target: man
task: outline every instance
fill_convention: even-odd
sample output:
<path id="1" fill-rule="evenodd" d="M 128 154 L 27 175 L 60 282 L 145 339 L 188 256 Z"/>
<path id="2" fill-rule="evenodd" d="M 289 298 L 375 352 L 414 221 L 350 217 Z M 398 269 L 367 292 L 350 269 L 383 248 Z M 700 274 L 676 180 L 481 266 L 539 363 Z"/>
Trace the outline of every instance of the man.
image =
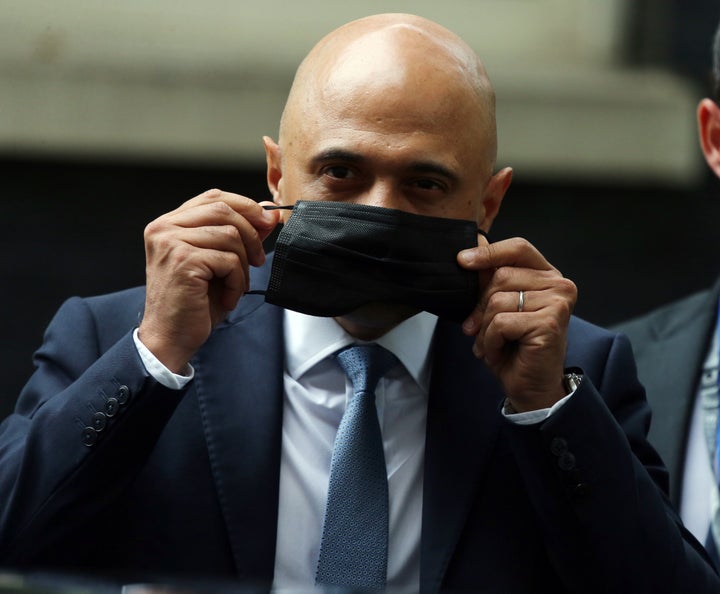
<path id="1" fill-rule="evenodd" d="M 265 138 L 272 205 L 214 189 L 194 198 L 146 227 L 147 287 L 114 295 L 68 301 L 55 317 L 35 358 L 39 367 L 19 398 L 16 412 L 0 427 L 0 558 L 5 565 L 92 571 L 127 579 L 231 579 L 295 589 L 314 585 L 415 591 L 476 590 L 491 592 L 711 592 L 720 587 L 703 551 L 665 501 L 665 468 L 645 438 L 649 415 L 627 340 L 570 317 L 577 291 L 531 244 L 518 238 L 489 244 L 480 234 L 488 232 L 512 177 L 509 168 L 495 172 L 494 94 L 483 67 L 469 47 L 445 28 L 417 16 L 390 14 L 352 21 L 321 40 L 300 65 L 282 117 L 278 142 Z M 351 352 L 391 351 L 368 423 L 380 426 L 384 498 L 365 506 L 364 479 L 336 499 L 336 457 L 358 455 L 365 447 L 346 447 L 345 420 L 377 378 L 362 385 L 344 347 L 359 343 Z M 271 263 L 260 243 L 279 222 L 278 209 L 293 205 Z M 354 506 L 344 525 L 355 537 L 333 530 L 351 500 Z M 364 461 L 344 470 L 348 480 L 367 471 Z M 450 246 L 448 261 L 425 263 Z M 364 581 L 375 569 L 380 558 L 381 581 Z M 378 283 L 375 269 L 392 272 Z M 266 300 L 249 294 L 267 288 Z"/>
<path id="2" fill-rule="evenodd" d="M 720 281 L 711 288 L 662 307 L 641 317 L 619 324 L 617 329 L 630 337 L 637 361 L 639 377 L 645 386 L 654 412 L 649 437 L 667 464 L 671 478 L 670 493 L 672 501 L 679 509 L 687 527 L 709 550 L 716 566 L 720 567 L 717 551 L 720 537 L 720 497 L 718 493 L 717 464 L 718 358 L 717 332 L 720 285 Z M 720 28 L 713 43 L 713 66 L 714 98 L 704 98 L 698 104 L 697 115 L 700 146 L 708 164 L 715 175 L 720 176 L 720 108 L 716 102 L 720 94 Z"/>

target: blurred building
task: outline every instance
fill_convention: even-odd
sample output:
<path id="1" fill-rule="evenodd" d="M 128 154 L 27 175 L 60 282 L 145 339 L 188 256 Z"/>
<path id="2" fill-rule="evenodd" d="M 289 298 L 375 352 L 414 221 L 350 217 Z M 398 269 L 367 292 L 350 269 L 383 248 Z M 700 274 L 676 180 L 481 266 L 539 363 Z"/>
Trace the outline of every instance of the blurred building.
<path id="1" fill-rule="evenodd" d="M 719 271 L 714 220 L 720 215 L 720 190 L 708 175 L 696 144 L 695 103 L 705 93 L 711 42 L 720 7 L 704 0 L 621 0 L 418 0 L 345 3 L 327 1 L 127 0 L 115 4 L 98 0 L 0 0 L 0 268 L 0 417 L 5 415 L 32 369 L 30 359 L 53 312 L 68 295 L 100 293 L 143 282 L 142 229 L 149 220 L 211 186 L 266 200 L 261 135 L 274 135 L 295 67 L 319 37 L 343 22 L 375 12 L 412 12 L 434 19 L 464 37 L 482 57 L 496 89 L 500 164 L 513 166 L 516 177 L 492 236 L 524 235 L 581 288 L 577 314 L 606 325 L 703 286 Z"/>

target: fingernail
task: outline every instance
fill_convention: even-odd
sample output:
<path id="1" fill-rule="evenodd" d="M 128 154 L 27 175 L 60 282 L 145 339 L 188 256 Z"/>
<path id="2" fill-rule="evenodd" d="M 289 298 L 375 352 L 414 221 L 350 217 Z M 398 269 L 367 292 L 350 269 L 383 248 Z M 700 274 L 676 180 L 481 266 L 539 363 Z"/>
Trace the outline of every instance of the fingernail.
<path id="1" fill-rule="evenodd" d="M 274 222 L 276 218 L 276 216 L 274 212 L 270 210 L 263 210 L 262 213 L 263 219 L 267 222 Z"/>
<path id="2" fill-rule="evenodd" d="M 468 318 L 463 322 L 462 327 L 463 331 L 467 333 L 471 333 L 474 331 L 475 327 L 475 322 L 473 318 Z"/>
<path id="3" fill-rule="evenodd" d="M 464 250 L 460 252 L 459 251 L 458 257 L 462 263 L 467 264 L 468 264 L 472 263 L 473 259 L 473 250 L 471 249 L 467 249 L 469 250 Z"/>

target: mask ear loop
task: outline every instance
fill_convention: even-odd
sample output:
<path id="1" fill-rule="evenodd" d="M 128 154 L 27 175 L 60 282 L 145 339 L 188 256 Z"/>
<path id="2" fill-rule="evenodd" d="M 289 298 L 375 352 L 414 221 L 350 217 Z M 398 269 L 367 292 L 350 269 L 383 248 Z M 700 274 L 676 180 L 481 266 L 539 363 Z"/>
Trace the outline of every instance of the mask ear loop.
<path id="1" fill-rule="evenodd" d="M 292 210 L 294 207 L 294 205 L 264 205 L 261 207 L 265 210 Z M 251 290 L 244 293 L 246 295 L 265 295 L 267 291 L 263 290 Z"/>

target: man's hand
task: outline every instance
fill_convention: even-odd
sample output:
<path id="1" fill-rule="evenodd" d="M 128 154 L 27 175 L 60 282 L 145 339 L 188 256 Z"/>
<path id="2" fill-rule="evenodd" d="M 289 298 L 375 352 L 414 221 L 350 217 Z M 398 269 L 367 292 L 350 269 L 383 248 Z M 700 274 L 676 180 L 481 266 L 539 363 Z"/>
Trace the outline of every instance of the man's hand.
<path id="1" fill-rule="evenodd" d="M 181 372 L 197 349 L 206 341 L 213 327 L 231 311 L 249 287 L 249 266 L 261 266 L 266 259 L 262 243 L 280 220 L 277 212 L 265 210 L 252 199 L 218 190 L 209 190 L 154 220 L 145 229 L 147 292 L 144 315 L 139 328 L 139 338 L 158 359 L 172 371 Z"/>
<path id="2" fill-rule="evenodd" d="M 522 412 L 550 407 L 565 395 L 562 381 L 569 320 L 577 298 L 577 290 L 573 282 L 565 278 L 527 240 L 515 238 L 490 244 L 481 236 L 478 247 L 462 251 L 458 255 L 458 263 L 466 269 L 478 271 L 483 289 L 477 307 L 463 324 L 463 332 L 476 338 L 473 351 L 477 357 L 483 359 L 500 380 L 515 411 Z M 524 292 L 523 311 L 518 311 L 520 290 Z"/>

